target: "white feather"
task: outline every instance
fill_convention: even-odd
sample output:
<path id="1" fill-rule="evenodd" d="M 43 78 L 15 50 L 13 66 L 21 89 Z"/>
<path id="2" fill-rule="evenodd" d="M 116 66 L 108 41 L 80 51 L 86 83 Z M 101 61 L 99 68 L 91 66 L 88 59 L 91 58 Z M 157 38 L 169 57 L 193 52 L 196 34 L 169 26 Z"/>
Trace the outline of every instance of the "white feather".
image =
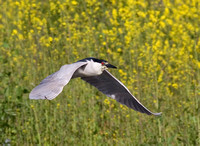
<path id="1" fill-rule="evenodd" d="M 37 86 L 33 89 L 29 95 L 29 98 L 32 99 L 46 99 L 51 100 L 55 98 L 57 96 L 62 92 L 64 86 L 69 82 L 73 75 L 75 71 L 81 67 L 82 66 L 87 64 L 87 62 L 76 62 L 76 63 L 65 65 L 62 66 L 59 71 L 56 72 L 52 74 L 47 77 Z"/>

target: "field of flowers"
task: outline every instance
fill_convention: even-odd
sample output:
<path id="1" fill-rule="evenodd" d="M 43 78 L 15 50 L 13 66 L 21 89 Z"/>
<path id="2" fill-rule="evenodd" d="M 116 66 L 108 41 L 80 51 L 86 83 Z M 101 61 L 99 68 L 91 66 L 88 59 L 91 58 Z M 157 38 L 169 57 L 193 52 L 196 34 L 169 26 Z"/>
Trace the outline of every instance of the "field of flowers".
<path id="1" fill-rule="evenodd" d="M 200 19 L 200 0 L 101 0 L 5 0 L 0 0 L 0 121 L 0 145 L 7 142 L 13 145 L 86 145 L 191 145 L 200 145 Z M 114 75 L 120 79 L 143 104 L 154 112 L 162 112 L 162 117 L 148 116 L 134 111 L 123 106 L 102 94 L 98 90 L 79 79 L 72 80 L 58 97 L 52 101 L 44 100 L 37 101 L 29 100 L 29 93 L 43 79 L 50 74 L 58 70 L 62 65 L 74 62 L 87 57 L 102 58 L 117 66 L 119 70 L 109 70 Z"/>

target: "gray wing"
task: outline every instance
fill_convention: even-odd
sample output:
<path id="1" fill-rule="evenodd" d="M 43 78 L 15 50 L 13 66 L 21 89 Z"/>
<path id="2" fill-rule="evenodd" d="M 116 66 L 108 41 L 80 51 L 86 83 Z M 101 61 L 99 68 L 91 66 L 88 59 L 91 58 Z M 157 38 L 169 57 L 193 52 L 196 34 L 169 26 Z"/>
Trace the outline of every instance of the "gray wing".
<path id="1" fill-rule="evenodd" d="M 87 64 L 87 62 L 76 62 L 76 63 L 65 65 L 62 66 L 59 71 L 56 72 L 50 75 L 43 80 L 42 81 L 39 85 L 34 88 L 29 95 L 29 98 L 32 99 L 46 99 L 51 100 L 55 98 L 57 96 L 62 92 L 64 86 L 69 82 L 73 75 L 76 70 L 83 66 Z"/>
<path id="2" fill-rule="evenodd" d="M 87 77 L 80 78 L 94 86 L 100 91 L 102 92 L 109 97 L 113 98 L 114 99 L 120 103 L 127 106 L 128 107 L 133 109 L 142 113 L 145 113 L 149 115 L 161 115 L 161 113 L 153 113 L 140 103 L 130 92 L 123 84 L 110 73 L 106 70 L 104 70 L 104 71 L 101 75 L 97 76 Z"/>

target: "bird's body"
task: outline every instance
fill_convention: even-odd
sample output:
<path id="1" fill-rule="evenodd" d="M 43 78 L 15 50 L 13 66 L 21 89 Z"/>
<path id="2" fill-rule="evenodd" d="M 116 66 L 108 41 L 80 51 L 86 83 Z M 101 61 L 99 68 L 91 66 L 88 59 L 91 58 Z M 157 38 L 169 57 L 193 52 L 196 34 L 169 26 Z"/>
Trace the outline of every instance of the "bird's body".
<path id="1" fill-rule="evenodd" d="M 52 100 L 62 92 L 63 88 L 70 80 L 71 79 L 79 77 L 83 80 L 94 86 L 100 91 L 109 97 L 113 98 L 114 99 L 120 103 L 126 106 L 142 113 L 145 113 L 149 115 L 159 115 L 162 113 L 153 113 L 150 111 L 139 102 L 123 84 L 110 73 L 105 69 L 112 68 L 116 68 L 116 67 L 108 63 L 107 61 L 99 59 L 93 58 L 87 58 L 78 61 L 74 63 L 66 65 L 63 65 L 60 69 L 60 70 L 52 74 L 47 77 L 37 86 L 32 90 L 29 96 L 30 99 L 45 99 Z"/>
<path id="2" fill-rule="evenodd" d="M 87 63 L 87 65 L 79 68 L 76 70 L 73 76 L 73 78 L 78 77 L 83 77 L 96 76 L 102 74 L 103 71 L 102 66 L 100 63 L 95 62 L 92 60 L 90 61 L 86 61 Z"/>

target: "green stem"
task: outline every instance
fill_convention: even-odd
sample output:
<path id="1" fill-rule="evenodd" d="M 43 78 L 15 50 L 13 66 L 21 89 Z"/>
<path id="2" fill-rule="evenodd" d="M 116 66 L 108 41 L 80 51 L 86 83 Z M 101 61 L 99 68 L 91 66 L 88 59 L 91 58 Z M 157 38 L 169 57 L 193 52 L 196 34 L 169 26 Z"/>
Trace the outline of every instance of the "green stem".
<path id="1" fill-rule="evenodd" d="M 39 146 L 41 146 L 41 139 L 39 127 L 38 123 L 38 119 L 37 114 L 34 108 L 33 109 L 33 110 L 35 118 L 35 122 L 37 134 L 38 139 L 39 143 Z"/>

